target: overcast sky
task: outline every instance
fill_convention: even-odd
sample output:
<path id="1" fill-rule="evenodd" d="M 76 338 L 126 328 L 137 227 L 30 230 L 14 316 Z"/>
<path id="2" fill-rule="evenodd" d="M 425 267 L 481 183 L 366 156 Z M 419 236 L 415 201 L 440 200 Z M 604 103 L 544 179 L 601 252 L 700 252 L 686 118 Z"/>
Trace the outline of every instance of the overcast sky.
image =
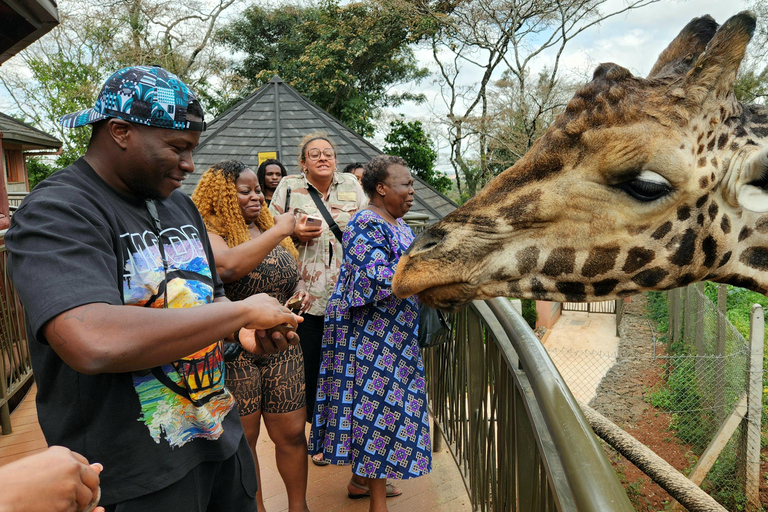
<path id="1" fill-rule="evenodd" d="M 603 62 L 613 62 L 627 68 L 635 75 L 644 76 L 649 72 L 660 53 L 692 18 L 708 14 L 721 24 L 731 16 L 747 8 L 747 0 L 663 0 L 658 3 L 611 18 L 600 25 L 589 29 L 570 42 L 561 59 L 560 69 L 574 79 L 587 80 L 596 66 Z M 409 119 L 421 119 L 429 128 L 430 118 L 434 120 L 435 110 L 439 110 L 441 101 L 436 100 L 439 92 L 431 79 L 425 79 L 417 89 L 429 97 L 433 106 L 409 104 L 394 111 L 399 114 L 403 114 Z M 431 57 L 431 50 L 424 49 L 417 52 L 421 64 L 435 70 Z M 440 147 L 439 170 L 448 173 L 453 173 L 447 161 L 446 148 Z M 623 0 L 609 0 L 602 12 L 618 11 L 624 4 Z M 537 69 L 553 62 L 552 56 L 544 54 L 535 65 Z M 378 134 L 373 140 L 380 148 L 383 144 L 383 134 Z M 470 81 L 473 75 L 467 74 Z"/>

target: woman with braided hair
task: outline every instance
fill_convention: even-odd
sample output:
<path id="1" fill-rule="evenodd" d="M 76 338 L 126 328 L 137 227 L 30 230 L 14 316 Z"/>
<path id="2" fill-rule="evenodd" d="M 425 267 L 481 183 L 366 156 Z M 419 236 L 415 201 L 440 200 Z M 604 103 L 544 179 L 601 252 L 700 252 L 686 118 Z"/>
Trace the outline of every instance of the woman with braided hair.
<path id="1" fill-rule="evenodd" d="M 298 253 L 291 240 L 295 225 L 294 213 L 288 212 L 273 217 L 267 208 L 256 174 L 243 162 L 226 161 L 212 165 L 201 177 L 192 197 L 207 227 L 218 273 L 225 285 L 226 296 L 232 300 L 240 300 L 256 293 L 267 293 L 285 304 L 296 303 L 300 313 L 307 311 L 313 300 L 299 274 L 297 259 Z M 275 445 L 277 467 L 285 484 L 291 512 L 307 511 L 306 497 L 307 475 L 306 438 L 305 434 L 306 404 L 303 355 L 299 344 L 284 352 L 268 355 L 252 354 L 241 349 L 238 344 L 226 344 L 226 384 L 237 400 L 244 430 L 255 460 L 258 480 L 260 476 L 256 447 L 262 418 Z M 256 506 L 260 512 L 265 510 L 259 481 Z"/>

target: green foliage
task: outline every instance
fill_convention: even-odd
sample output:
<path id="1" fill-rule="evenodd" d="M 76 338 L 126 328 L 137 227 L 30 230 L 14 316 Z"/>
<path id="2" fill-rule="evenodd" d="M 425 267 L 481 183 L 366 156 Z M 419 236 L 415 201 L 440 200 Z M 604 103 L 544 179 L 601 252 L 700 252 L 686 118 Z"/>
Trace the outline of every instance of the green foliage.
<path id="1" fill-rule="evenodd" d="M 372 136 L 375 128 L 372 122 L 379 107 L 399 104 L 407 100 L 423 101 L 423 95 L 390 92 L 391 86 L 426 77 L 428 70 L 418 67 L 410 45 L 422 35 L 403 19 L 402 13 L 375 3 L 356 3 L 341 6 L 337 0 L 325 0 L 309 8 L 289 5 L 267 8 L 256 5 L 246 10 L 239 19 L 231 23 L 220 32 L 219 38 L 228 48 L 247 54 L 234 70 L 247 81 L 247 88 L 240 93 L 244 96 L 269 81 L 274 75 L 278 75 L 301 93 L 363 136 Z"/>
<path id="2" fill-rule="evenodd" d="M 437 156 L 433 141 L 427 136 L 420 121 L 405 122 L 402 118 L 390 123 L 390 132 L 385 136 L 386 145 L 383 149 L 385 153 L 399 156 L 405 159 L 414 174 L 442 193 L 449 191 L 452 184 L 451 180 L 442 173 L 436 171 L 434 167 Z"/>
<path id="3" fill-rule="evenodd" d="M 47 164 L 39 157 L 27 158 L 27 170 L 29 181 L 29 186 L 31 191 L 39 183 L 59 169 L 57 166 Z"/>
<path id="4" fill-rule="evenodd" d="M 522 311 L 522 315 L 523 317 L 531 328 L 535 329 L 538 317 L 538 313 L 536 307 L 536 301 L 532 299 L 521 299 Z"/>

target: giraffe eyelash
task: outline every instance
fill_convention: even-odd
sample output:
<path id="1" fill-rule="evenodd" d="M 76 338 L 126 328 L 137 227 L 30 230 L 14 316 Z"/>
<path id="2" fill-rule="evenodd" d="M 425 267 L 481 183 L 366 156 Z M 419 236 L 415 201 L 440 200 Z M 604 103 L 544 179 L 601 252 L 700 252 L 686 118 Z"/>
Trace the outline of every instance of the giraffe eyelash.
<path id="1" fill-rule="evenodd" d="M 613 186 L 626 193 L 635 199 L 644 202 L 652 202 L 667 196 L 674 190 L 670 183 L 664 178 L 655 172 L 649 171 L 643 171 L 635 177 Z"/>

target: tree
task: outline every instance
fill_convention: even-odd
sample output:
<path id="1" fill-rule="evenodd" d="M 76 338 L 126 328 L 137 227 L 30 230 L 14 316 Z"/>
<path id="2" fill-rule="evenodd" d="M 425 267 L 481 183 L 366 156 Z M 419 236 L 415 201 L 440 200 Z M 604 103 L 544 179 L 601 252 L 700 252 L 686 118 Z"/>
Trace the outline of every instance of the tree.
<path id="1" fill-rule="evenodd" d="M 418 67 L 410 44 L 423 35 L 404 19 L 401 10 L 380 2 L 358 3 L 341 6 L 337 0 L 324 0 L 315 6 L 301 7 L 289 4 L 269 9 L 256 5 L 246 10 L 241 18 L 226 26 L 220 33 L 221 41 L 231 49 L 247 54 L 234 70 L 247 81 L 247 88 L 241 92 L 241 97 L 278 75 L 290 85 L 361 135 L 372 136 L 375 128 L 372 121 L 380 107 L 400 104 L 406 100 L 421 101 L 422 95 L 392 91 L 393 86 L 411 81 L 417 82 L 427 75 L 427 70 Z"/>
<path id="2" fill-rule="evenodd" d="M 407 122 L 401 119 L 390 122 L 390 130 L 385 139 L 387 144 L 384 148 L 384 153 L 400 156 L 406 160 L 414 174 L 443 194 L 451 189 L 451 180 L 442 173 L 434 169 L 437 153 L 433 141 L 427 136 L 420 121 Z"/>
<path id="3" fill-rule="evenodd" d="M 173 3 L 162 0 L 73 0 L 60 3 L 61 23 L 48 34 L 23 51 L 2 68 L 0 81 L 14 102 L 12 109 L 33 125 L 56 136 L 63 141 L 63 152 L 51 167 L 34 163 L 33 169 L 37 176 L 44 177 L 46 172 L 68 165 L 83 153 L 90 137 L 90 129 L 68 130 L 60 126 L 58 120 L 64 114 L 93 106 L 101 84 L 108 75 L 123 67 L 140 64 L 158 64 L 179 76 L 199 94 L 203 103 L 211 100 L 212 81 L 224 71 L 226 62 L 215 55 L 211 44 L 219 19 L 225 10 L 242 0 L 195 0 Z"/>
<path id="4" fill-rule="evenodd" d="M 768 64 L 764 64 L 768 55 L 768 4 L 760 0 L 756 0 L 749 8 L 757 14 L 757 26 L 746 57 L 740 68 L 738 78 L 734 88 L 737 98 L 745 104 L 758 103 L 765 104 L 768 99 Z"/>
<path id="5" fill-rule="evenodd" d="M 655 0 L 626 0 L 624 8 L 605 14 L 600 11 L 609 0 L 474 0 L 457 4 L 448 16 L 435 15 L 443 27 L 433 35 L 431 43 L 433 56 L 441 78 L 440 85 L 446 109 L 445 123 L 450 150 L 450 160 L 456 172 L 457 186 L 461 195 L 472 195 L 499 170 L 491 161 L 491 133 L 493 114 L 491 107 L 491 90 L 495 81 L 494 77 L 504 73 L 508 88 L 516 88 L 518 122 L 529 137 L 538 132 L 535 127 L 543 125 L 543 118 L 555 109 L 560 101 L 555 94 L 561 55 L 567 44 L 576 36 L 605 19 L 659 1 Z M 537 77 L 538 107 L 531 109 L 528 104 L 531 62 L 547 50 L 555 53 L 547 73 Z M 526 140 L 525 146 L 529 147 L 533 140 Z M 477 78 L 468 80 L 468 73 Z"/>

